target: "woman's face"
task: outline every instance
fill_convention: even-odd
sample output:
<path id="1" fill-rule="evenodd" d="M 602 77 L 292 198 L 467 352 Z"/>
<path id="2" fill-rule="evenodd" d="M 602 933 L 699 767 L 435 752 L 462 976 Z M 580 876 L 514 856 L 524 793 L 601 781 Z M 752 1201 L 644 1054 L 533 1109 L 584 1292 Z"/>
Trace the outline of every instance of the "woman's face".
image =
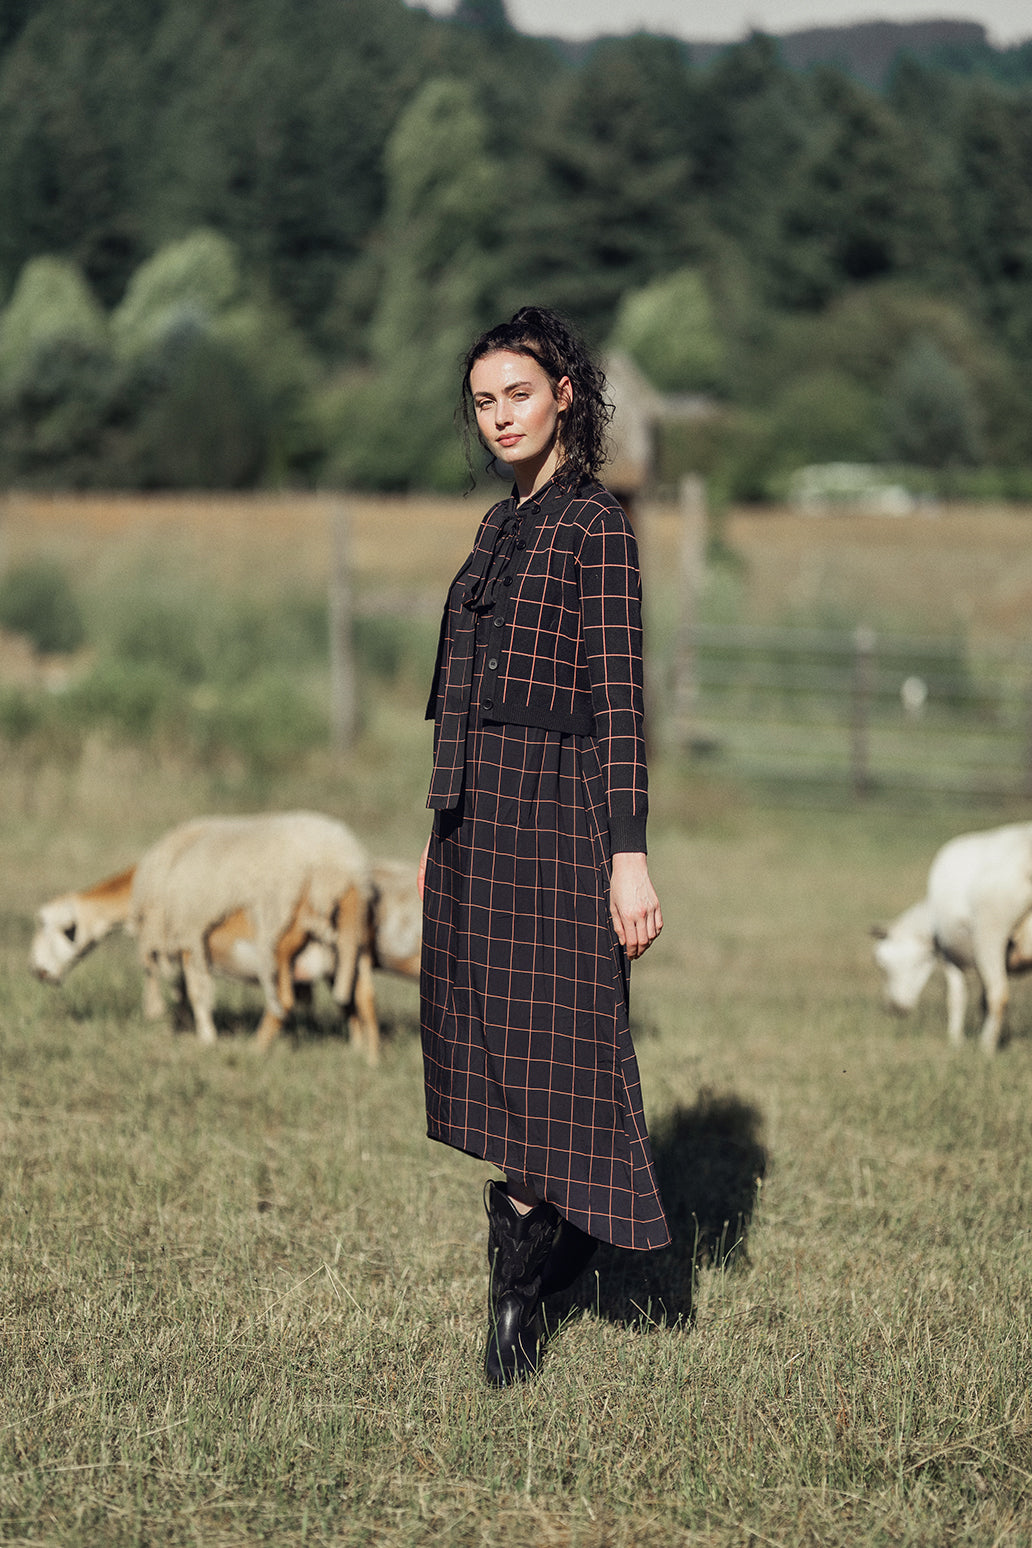
<path id="1" fill-rule="evenodd" d="M 470 371 L 470 388 L 480 438 L 496 459 L 512 468 L 520 498 L 526 498 L 548 481 L 561 460 L 560 432 L 562 415 L 573 400 L 570 379 L 564 376 L 553 389 L 549 377 L 533 357 L 504 350 L 493 352 L 477 360 Z"/>

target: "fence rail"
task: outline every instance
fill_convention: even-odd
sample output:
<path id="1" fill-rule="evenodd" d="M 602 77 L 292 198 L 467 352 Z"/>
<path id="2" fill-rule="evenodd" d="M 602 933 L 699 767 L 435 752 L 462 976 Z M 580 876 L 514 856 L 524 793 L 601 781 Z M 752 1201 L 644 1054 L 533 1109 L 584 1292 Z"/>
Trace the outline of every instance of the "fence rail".
<path id="1" fill-rule="evenodd" d="M 875 790 L 922 791 L 983 798 L 1032 797 L 1032 650 L 1009 646 L 968 648 L 962 641 L 874 634 L 871 630 L 835 631 L 695 626 L 680 643 L 671 702 L 676 740 L 689 756 L 703 757 L 734 776 L 765 781 L 847 786 L 860 795 Z"/>

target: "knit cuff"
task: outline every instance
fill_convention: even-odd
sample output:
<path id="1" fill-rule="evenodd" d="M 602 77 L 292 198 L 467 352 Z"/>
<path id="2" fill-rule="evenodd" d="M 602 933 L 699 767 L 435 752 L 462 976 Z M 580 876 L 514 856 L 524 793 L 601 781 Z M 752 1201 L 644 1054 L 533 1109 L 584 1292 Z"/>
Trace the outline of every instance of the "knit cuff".
<path id="1" fill-rule="evenodd" d="M 612 853 L 628 852 L 633 853 L 646 853 L 646 817 L 632 814 L 616 813 L 610 815 L 609 824 Z"/>

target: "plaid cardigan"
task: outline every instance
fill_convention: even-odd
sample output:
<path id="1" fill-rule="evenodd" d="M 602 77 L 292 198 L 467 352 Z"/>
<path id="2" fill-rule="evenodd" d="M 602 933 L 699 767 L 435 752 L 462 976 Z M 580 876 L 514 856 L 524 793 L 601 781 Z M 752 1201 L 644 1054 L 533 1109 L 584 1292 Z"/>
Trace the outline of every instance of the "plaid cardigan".
<path id="1" fill-rule="evenodd" d="M 606 783 L 612 851 L 644 851 L 648 800 L 643 724 L 643 684 L 640 575 L 636 542 L 622 507 L 601 485 L 588 480 L 572 491 L 550 483 L 519 508 L 535 518 L 516 547 L 507 584 L 492 608 L 492 637 L 478 708 L 483 719 L 594 737 Z M 483 519 L 472 552 L 453 581 L 442 625 L 434 676 L 426 713 L 435 722 L 433 778 L 428 806 L 444 810 L 457 804 L 462 788 L 477 614 L 460 604 L 481 587 L 502 523 L 515 512 L 515 497 L 494 505 Z M 464 582 L 459 607 L 455 606 L 455 587 Z M 453 624 L 447 649 L 449 611 Z"/>

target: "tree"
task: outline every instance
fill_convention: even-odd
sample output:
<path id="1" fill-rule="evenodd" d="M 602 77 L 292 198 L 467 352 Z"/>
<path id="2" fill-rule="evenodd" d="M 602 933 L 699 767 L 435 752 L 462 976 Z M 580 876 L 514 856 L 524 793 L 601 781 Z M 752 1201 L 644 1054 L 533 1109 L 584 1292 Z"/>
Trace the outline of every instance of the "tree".
<path id="1" fill-rule="evenodd" d="M 215 232 L 201 231 L 164 248 L 138 270 L 112 318 L 112 331 L 135 388 L 137 427 L 133 464 L 137 481 L 150 486 L 239 487 L 279 475 L 315 454 L 302 408 L 312 383 L 312 370 L 304 346 L 267 296 L 246 279 L 234 246 Z"/>
<path id="2" fill-rule="evenodd" d="M 5 147 L 0 163 L 0 272 L 16 273 L 25 260 L 49 251 L 76 260 L 105 304 L 115 299 L 142 250 L 134 211 L 131 166 L 141 140 L 140 120 L 146 106 L 141 86 L 140 55 L 153 15 L 151 0 L 93 0 L 88 10 L 72 0 L 47 0 L 24 25 L 3 58 L 0 79 L 0 139 Z"/>
<path id="3" fill-rule="evenodd" d="M 655 387 L 672 392 L 709 392 L 722 386 L 725 349 L 705 280 L 697 269 L 687 267 L 622 297 L 611 340 L 614 347 L 626 349 Z"/>
<path id="4" fill-rule="evenodd" d="M 690 169 L 689 205 L 693 222 L 704 221 L 729 238 L 745 254 L 754 273 L 764 282 L 780 255 L 782 209 L 790 179 L 813 135 L 814 106 L 810 87 L 783 64 L 775 40 L 757 34 L 723 54 L 705 74 L 692 81 L 684 112 Z"/>
<path id="5" fill-rule="evenodd" d="M 455 23 L 493 35 L 504 34 L 512 29 L 506 10 L 504 0 L 458 0 L 452 19 Z"/>
<path id="6" fill-rule="evenodd" d="M 494 285 L 501 176 L 486 152 L 486 128 L 470 87 L 451 80 L 435 80 L 423 87 L 401 117 L 387 146 L 388 201 L 382 237 L 384 268 L 379 300 L 370 328 L 372 377 L 337 399 L 330 418 L 339 416 L 341 445 L 336 462 L 336 476 L 406 487 L 424 482 L 454 484 L 459 470 L 452 420 L 458 393 L 458 362 L 476 330 L 486 324 Z"/>
<path id="7" fill-rule="evenodd" d="M 574 79 L 562 75 L 550 85 L 542 112 L 521 114 L 518 146 L 508 143 L 507 262 L 506 308 L 531 299 L 559 307 L 599 344 L 609 333 L 622 294 L 695 255 L 686 245 L 689 160 L 684 145 L 688 68 L 682 48 L 670 40 L 636 37 L 596 46 Z"/>
<path id="8" fill-rule="evenodd" d="M 76 266 L 65 260 L 41 258 L 26 264 L 0 321 L 0 475 L 14 481 L 51 482 L 58 478 L 73 484 L 88 482 L 87 467 L 96 453 L 116 390 L 116 373 L 107 320 Z"/>
<path id="9" fill-rule="evenodd" d="M 939 469 L 977 462 L 982 451 L 978 407 L 967 379 L 931 338 L 917 338 L 901 359 L 885 400 L 889 448 L 900 460 Z"/>
<path id="10" fill-rule="evenodd" d="M 1027 363 L 1032 343 L 1032 101 L 1027 94 L 1009 99 L 980 81 L 972 88 L 959 130 L 957 147 L 956 214 L 966 267 L 986 312 L 1018 357 Z"/>
<path id="11" fill-rule="evenodd" d="M 944 258 L 950 255 L 952 230 L 944 190 L 915 144 L 883 100 L 836 71 L 826 70 L 817 77 L 816 92 L 821 111 L 807 155 L 799 161 L 788 181 L 781 240 L 777 244 L 774 297 L 783 304 L 814 308 L 849 286 L 899 275 L 943 278 Z"/>

